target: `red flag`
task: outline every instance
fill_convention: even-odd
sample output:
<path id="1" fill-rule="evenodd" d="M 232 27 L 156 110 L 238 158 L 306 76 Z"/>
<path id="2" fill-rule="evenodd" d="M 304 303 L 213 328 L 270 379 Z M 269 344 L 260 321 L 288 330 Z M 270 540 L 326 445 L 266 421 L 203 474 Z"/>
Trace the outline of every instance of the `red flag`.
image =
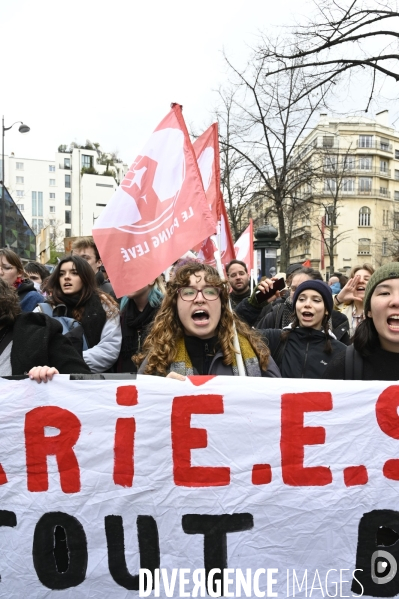
<path id="1" fill-rule="evenodd" d="M 231 260 L 235 258 L 234 246 L 226 210 L 223 200 L 221 198 L 220 206 L 221 210 L 220 223 L 220 247 L 219 249 L 222 266 L 226 266 Z M 198 258 L 207 264 L 217 267 L 216 261 L 214 255 L 215 250 L 217 249 L 215 235 L 204 240 L 199 249 L 198 254 Z"/>
<path id="2" fill-rule="evenodd" d="M 311 262 L 310 260 L 306 260 L 303 264 L 302 262 L 302 266 L 307 267 L 311 267 Z"/>
<path id="3" fill-rule="evenodd" d="M 207 199 L 215 222 L 220 221 L 220 203 L 222 200 L 220 194 L 220 158 L 218 136 L 218 124 L 214 123 L 193 143 L 193 147 L 201 174 L 203 184 Z"/>
<path id="4" fill-rule="evenodd" d="M 208 207 L 195 155 L 182 114 L 182 106 L 172 103 L 172 109 L 155 130 L 139 155 L 133 163 L 121 184 L 96 222 L 92 233 L 117 297 L 127 294 L 144 287 L 195 244 L 212 234 L 216 227 Z"/>
<path id="5" fill-rule="evenodd" d="M 245 230 L 240 237 L 236 242 L 234 246 L 236 259 L 237 259 L 245 263 L 249 273 L 253 267 L 253 258 L 254 254 L 253 247 L 253 222 L 250 218 L 250 224 Z"/>

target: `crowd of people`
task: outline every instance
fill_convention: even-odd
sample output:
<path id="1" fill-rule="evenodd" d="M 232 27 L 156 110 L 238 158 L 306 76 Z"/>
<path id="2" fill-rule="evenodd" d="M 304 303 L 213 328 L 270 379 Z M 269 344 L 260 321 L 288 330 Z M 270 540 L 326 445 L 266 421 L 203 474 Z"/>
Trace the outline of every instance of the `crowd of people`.
<path id="1" fill-rule="evenodd" d="M 245 263 L 233 259 L 226 267 L 226 278 L 220 276 L 214 268 L 191 257 L 179 261 L 174 265 L 167 283 L 162 276 L 119 300 L 115 296 L 93 239 L 86 237 L 75 240 L 71 254 L 60 260 L 51 273 L 41 263 L 33 262 L 23 265 L 17 254 L 10 249 L 0 249 L 0 376 L 28 374 L 33 380 L 46 382 L 58 373 L 88 374 L 109 372 L 145 374 L 183 379 L 188 375 L 240 375 L 238 346 L 246 376 L 378 380 L 396 380 L 399 361 L 399 262 L 391 262 L 375 270 L 370 264 L 360 264 L 353 268 L 348 279 L 340 273 L 333 273 L 327 284 L 319 271 L 297 264 L 290 265 L 285 273 L 261 280 L 252 291 L 250 277 Z M 283 291 L 275 291 L 273 287 L 282 276 L 287 284 Z"/>

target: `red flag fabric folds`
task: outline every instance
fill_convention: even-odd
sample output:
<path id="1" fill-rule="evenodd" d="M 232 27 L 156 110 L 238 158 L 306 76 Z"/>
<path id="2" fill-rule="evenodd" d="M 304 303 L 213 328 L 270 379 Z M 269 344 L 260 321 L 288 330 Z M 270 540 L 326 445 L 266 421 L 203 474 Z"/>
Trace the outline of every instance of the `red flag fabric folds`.
<path id="1" fill-rule="evenodd" d="M 243 262 L 247 265 L 248 273 L 254 267 L 253 262 L 254 251 L 253 250 L 253 222 L 251 218 L 250 224 L 245 230 L 240 237 L 236 242 L 234 246 L 236 259 L 237 259 Z"/>
<path id="2" fill-rule="evenodd" d="M 133 163 L 121 184 L 96 222 L 92 233 L 117 297 L 131 293 L 147 285 L 183 254 L 215 231 L 216 226 L 209 209 L 195 155 L 182 114 L 182 106 L 172 103 L 172 109 L 157 127 Z"/>

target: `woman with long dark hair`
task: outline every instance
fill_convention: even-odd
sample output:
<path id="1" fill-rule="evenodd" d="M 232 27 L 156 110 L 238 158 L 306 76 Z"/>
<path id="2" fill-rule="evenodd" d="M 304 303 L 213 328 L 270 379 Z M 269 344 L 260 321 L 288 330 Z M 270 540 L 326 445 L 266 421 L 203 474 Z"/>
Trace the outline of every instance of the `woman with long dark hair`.
<path id="1" fill-rule="evenodd" d="M 346 352 L 342 352 L 331 362 L 326 370 L 324 378 L 334 379 L 361 380 L 399 380 L 399 262 L 387 263 L 375 271 L 368 281 L 364 296 L 364 309 L 365 319 L 357 326 L 353 339 L 353 345 L 348 347 Z"/>
<path id="2" fill-rule="evenodd" d="M 86 260 L 74 254 L 61 260 L 51 275 L 46 285 L 46 290 L 50 294 L 46 301 L 50 304 L 54 316 L 67 316 L 76 320 L 81 323 L 88 348 L 83 351 L 83 358 L 93 373 L 105 372 L 114 364 L 118 357 L 121 345 L 121 331 L 118 304 L 107 294 L 98 290 L 93 270 Z"/>
<path id="3" fill-rule="evenodd" d="M 214 268 L 206 264 L 189 263 L 177 270 L 172 281 L 168 283 L 164 299 L 144 344 L 142 354 L 137 356 L 136 363 L 142 362 L 138 373 L 179 378 L 194 374 L 238 375 L 237 361 L 233 341 L 235 324 L 245 369 L 248 376 L 280 377 L 280 373 L 270 356 L 270 352 L 259 334 L 237 318 L 229 309 L 229 292 L 227 284 L 222 280 Z"/>
<path id="4" fill-rule="evenodd" d="M 33 281 L 29 280 L 19 256 L 14 252 L 6 247 L 0 250 L 0 277 L 17 291 L 18 296 L 22 312 L 29 312 L 34 310 L 38 303 L 43 301 L 43 297 L 35 288 Z"/>

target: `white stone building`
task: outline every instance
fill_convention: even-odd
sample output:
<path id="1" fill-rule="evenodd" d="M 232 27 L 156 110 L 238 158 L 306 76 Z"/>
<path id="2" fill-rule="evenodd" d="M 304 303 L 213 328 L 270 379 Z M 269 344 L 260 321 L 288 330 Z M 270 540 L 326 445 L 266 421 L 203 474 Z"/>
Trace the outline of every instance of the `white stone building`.
<path id="1" fill-rule="evenodd" d="M 128 169 L 127 165 L 121 162 L 109 167 L 115 174 L 115 178 L 104 174 L 108 166 L 98 163 L 98 154 L 95 149 L 73 148 L 73 151 L 57 152 L 54 160 L 46 160 L 17 157 L 13 154 L 5 157 L 5 184 L 25 219 L 37 235 L 46 226 L 55 227 L 58 240 L 68 237 L 74 237 L 91 235 L 93 224 L 111 197 Z"/>

